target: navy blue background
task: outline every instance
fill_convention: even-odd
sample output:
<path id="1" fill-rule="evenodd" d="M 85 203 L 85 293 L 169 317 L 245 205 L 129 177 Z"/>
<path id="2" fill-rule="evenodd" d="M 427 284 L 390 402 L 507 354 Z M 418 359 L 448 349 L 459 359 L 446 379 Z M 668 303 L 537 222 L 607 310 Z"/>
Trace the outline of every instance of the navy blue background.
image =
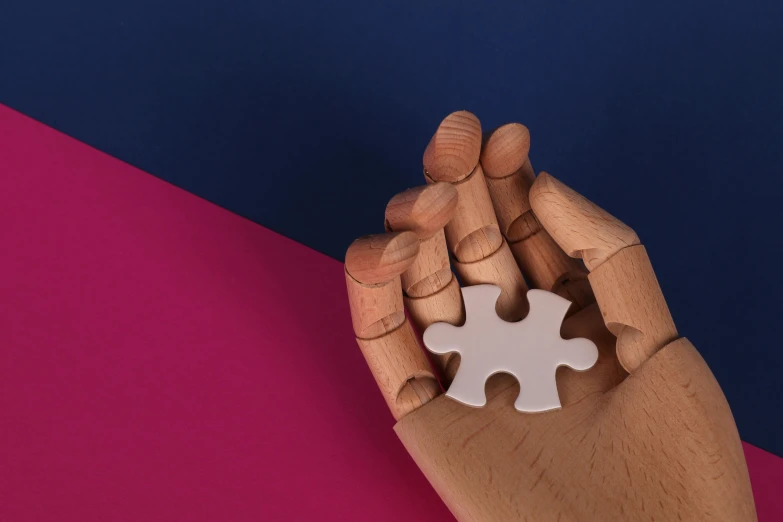
<path id="1" fill-rule="evenodd" d="M 783 171 L 783 5 L 777 0 L 749 3 L 744 1 L 578 2 L 367 2 L 167 0 L 126 2 L 30 0 L 6 0 L 0 4 L 0 101 L 140 168 L 338 259 L 355 236 L 381 230 L 384 204 L 395 192 L 421 183 L 421 153 L 440 119 L 454 109 L 475 111 L 486 128 L 517 120 L 531 128 L 533 167 L 549 171 L 633 226 L 646 244 L 680 331 L 696 344 L 722 384 L 744 439 L 783 456 L 781 272 L 781 175 Z"/>

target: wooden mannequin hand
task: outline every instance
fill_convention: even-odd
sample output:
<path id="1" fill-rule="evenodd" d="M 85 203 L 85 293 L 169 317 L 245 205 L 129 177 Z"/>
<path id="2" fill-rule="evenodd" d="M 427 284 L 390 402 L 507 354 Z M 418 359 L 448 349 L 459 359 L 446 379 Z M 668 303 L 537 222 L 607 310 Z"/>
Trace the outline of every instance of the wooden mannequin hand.
<path id="1" fill-rule="evenodd" d="M 459 112 L 445 118 L 426 150 L 423 161 L 428 185 L 394 196 L 386 210 L 386 234 L 362 238 L 353 243 L 346 254 L 346 278 L 357 341 L 393 414 L 398 420 L 394 430 L 438 493 L 459 521 L 754 521 L 756 516 L 745 460 L 730 408 L 707 365 L 687 339 L 679 337 L 645 251 L 633 230 L 544 172 L 535 178 L 528 159 L 529 133 L 521 124 L 504 125 L 482 140 L 479 122 L 471 113 Z M 513 408 L 520 386 L 509 375 L 496 375 L 487 382 L 487 405 L 477 410 L 443 396 L 436 375 L 447 386 L 459 365 L 458 357 L 433 357 L 433 372 L 404 313 L 403 303 L 420 331 L 438 320 L 460 325 L 465 319 L 458 285 L 449 265 L 449 252 L 463 284 L 493 283 L 503 289 L 496 310 L 505 320 L 521 320 L 527 312 L 526 284 L 556 292 L 574 303 L 561 331 L 564 338 L 588 337 L 599 347 L 599 361 L 586 373 L 560 368 L 556 376 L 562 410 L 524 415 Z"/>

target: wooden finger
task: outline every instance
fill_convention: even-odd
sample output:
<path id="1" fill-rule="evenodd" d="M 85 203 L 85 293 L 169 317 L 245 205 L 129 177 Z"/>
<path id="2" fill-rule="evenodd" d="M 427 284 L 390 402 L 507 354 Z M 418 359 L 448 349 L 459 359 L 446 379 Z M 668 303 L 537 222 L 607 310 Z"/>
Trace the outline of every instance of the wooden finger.
<path id="1" fill-rule="evenodd" d="M 353 326 L 358 344 L 386 402 L 396 420 L 428 402 L 440 393 L 440 387 L 418 342 L 415 334 L 404 313 L 400 274 L 414 262 L 419 250 L 419 240 L 413 232 L 400 232 L 364 237 L 356 240 L 349 248 L 346 254 L 345 275 Z"/>
<path id="2" fill-rule="evenodd" d="M 632 372 L 664 346 L 678 338 L 678 334 L 646 252 L 632 229 L 548 174 L 542 173 L 531 188 L 530 197 L 532 207 L 542 224 L 561 248 L 573 257 L 581 257 L 590 271 L 589 280 L 608 329 L 617 337 L 617 357 L 627 371 Z"/>
<path id="3" fill-rule="evenodd" d="M 523 273 L 533 287 L 547 289 L 565 298 L 573 303 L 569 311 L 569 315 L 577 312 L 595 303 L 595 298 L 588 279 L 588 274 L 583 265 L 577 261 L 567 256 L 546 231 L 542 228 L 539 232 L 525 239 L 509 245 L 512 252 Z M 571 259 L 572 263 L 565 263 L 564 259 Z"/>
<path id="4" fill-rule="evenodd" d="M 435 183 L 407 190 L 393 197 L 386 207 L 386 228 L 391 231 L 409 230 L 416 234 L 420 243 L 419 254 L 410 266 L 402 273 L 401 278 L 404 300 L 411 319 L 421 333 L 434 322 L 446 322 L 456 325 L 464 324 L 464 312 L 458 283 L 451 269 L 444 228 L 454 215 L 458 198 L 457 191 L 450 183 Z M 456 353 L 442 355 L 433 355 L 444 385 L 448 387 L 456 372 Z"/>
<path id="5" fill-rule="evenodd" d="M 526 316 L 528 311 L 527 296 L 528 288 L 521 276 L 512 254 L 504 240 L 501 247 L 489 256 L 474 262 L 462 263 L 455 261 L 454 265 L 465 285 L 492 284 L 498 286 L 503 290 L 496 304 L 496 309 L 498 316 L 509 322 L 519 321 Z M 520 305 L 520 301 L 524 301 L 525 305 Z"/>
<path id="6" fill-rule="evenodd" d="M 661 348 L 678 338 L 677 331 L 644 246 L 636 245 L 622 249 L 592 271 L 589 277 L 607 327 L 617 337 L 618 357 L 621 364 L 629 371 L 634 370 Z"/>
<path id="7" fill-rule="evenodd" d="M 640 244 L 639 238 L 632 229 L 605 211 L 554 178 L 546 172 L 542 172 L 531 187 L 530 196 L 531 205 L 537 217 L 557 243 L 569 256 L 581 258 L 590 272 L 624 247 Z"/>
<path id="8" fill-rule="evenodd" d="M 430 182 L 448 182 L 457 189 L 458 201 L 454 216 L 445 227 L 446 242 L 455 259 L 455 270 L 467 284 L 492 283 L 501 286 L 503 306 L 498 308 L 498 312 L 505 320 L 517 320 L 525 315 L 528 306 L 525 291 L 527 287 L 502 235 L 479 160 L 481 149 L 481 126 L 477 118 L 469 112 L 462 111 L 451 114 L 444 119 L 426 149 L 423 157 L 425 178 Z"/>
<path id="9" fill-rule="evenodd" d="M 530 133 L 526 127 L 517 123 L 509 123 L 498 128 L 486 136 L 480 158 L 489 192 L 501 230 L 525 278 L 533 287 L 556 292 L 574 303 L 571 314 L 594 302 L 587 278 L 587 272 L 580 262 L 568 256 L 550 237 L 537 220 L 529 202 L 529 190 L 536 178 L 529 159 Z"/>

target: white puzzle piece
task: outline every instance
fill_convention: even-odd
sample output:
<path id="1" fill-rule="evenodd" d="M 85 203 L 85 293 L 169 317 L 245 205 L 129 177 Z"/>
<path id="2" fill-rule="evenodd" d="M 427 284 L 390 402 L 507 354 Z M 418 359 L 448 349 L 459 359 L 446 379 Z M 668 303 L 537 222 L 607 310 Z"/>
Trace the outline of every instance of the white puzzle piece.
<path id="1" fill-rule="evenodd" d="M 561 408 L 554 375 L 558 366 L 564 365 L 576 370 L 588 370 L 597 362 L 598 349 L 592 341 L 582 338 L 563 340 L 560 335 L 561 325 L 571 302 L 553 293 L 535 289 L 527 292 L 530 309 L 528 316 L 520 322 L 508 323 L 496 315 L 495 306 L 501 291 L 497 286 L 485 284 L 461 288 L 466 312 L 466 322 L 461 328 L 445 323 L 436 323 L 427 328 L 423 335 L 424 344 L 432 352 L 438 354 L 457 352 L 461 357 L 460 366 L 446 395 L 469 406 L 480 407 L 486 405 L 485 382 L 493 374 L 503 372 L 513 375 L 520 382 L 520 392 L 514 407 L 521 412 L 540 412 Z"/>

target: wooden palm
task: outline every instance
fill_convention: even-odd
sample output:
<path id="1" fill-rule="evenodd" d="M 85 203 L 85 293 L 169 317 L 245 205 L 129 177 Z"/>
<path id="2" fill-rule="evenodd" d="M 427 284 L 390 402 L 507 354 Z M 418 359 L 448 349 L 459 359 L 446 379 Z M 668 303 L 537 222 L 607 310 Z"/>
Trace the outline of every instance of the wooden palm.
<path id="1" fill-rule="evenodd" d="M 493 131 L 483 142 L 478 120 L 470 113 L 458 112 L 444 119 L 424 154 L 426 185 L 393 197 L 386 210 L 386 233 L 354 241 L 346 255 L 346 278 L 357 341 L 393 414 L 398 420 L 394 430 L 435 489 L 459 521 L 703 521 L 752 521 L 757 519 L 741 443 L 728 404 L 706 363 L 687 339 L 679 337 L 645 251 L 633 230 L 544 172 L 535 179 L 528 159 L 529 133 L 522 125 L 510 124 Z M 503 289 L 496 311 L 507 320 L 520 320 L 527 312 L 527 284 L 563 295 L 574 303 L 561 332 L 564 337 L 588 337 L 599 347 L 599 362 L 587 373 L 558 369 L 558 389 L 563 409 L 530 415 L 516 412 L 512 406 L 521 388 L 507 375 L 494 376 L 487 384 L 487 407 L 470 408 L 443 396 L 437 378 L 447 386 L 459 365 L 458 357 L 436 357 L 433 371 L 403 310 L 420 330 L 439 320 L 458 325 L 465 320 L 459 288 L 450 266 L 450 256 L 463 284 L 493 283 Z"/>

